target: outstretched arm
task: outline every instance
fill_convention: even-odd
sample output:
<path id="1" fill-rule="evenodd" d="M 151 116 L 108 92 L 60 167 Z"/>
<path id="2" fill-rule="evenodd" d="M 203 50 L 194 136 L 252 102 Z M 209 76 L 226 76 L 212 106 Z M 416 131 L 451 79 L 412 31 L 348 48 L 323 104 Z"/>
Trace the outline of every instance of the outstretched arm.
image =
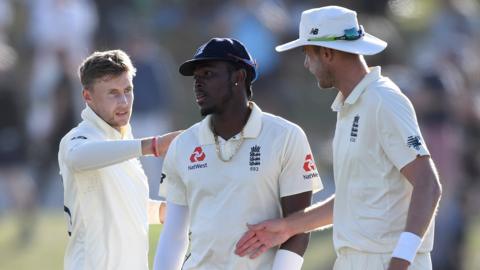
<path id="1" fill-rule="evenodd" d="M 158 270 L 180 270 L 183 263 L 185 254 L 188 246 L 188 230 L 189 226 L 188 211 L 188 207 L 167 202 L 167 207 L 165 223 L 157 246 L 153 269 Z"/>
<path id="2" fill-rule="evenodd" d="M 124 140 L 100 141 L 91 141 L 84 136 L 78 136 L 71 139 L 67 146 L 68 148 L 65 154 L 65 160 L 67 164 L 77 171 L 90 170 L 101 168 L 145 155 L 149 155 L 153 154 L 155 148 L 159 156 L 164 156 L 171 142 L 181 131 L 177 131 L 160 136 L 155 139 L 151 138 Z M 155 140 L 156 144 L 152 144 Z"/>
<path id="3" fill-rule="evenodd" d="M 304 210 L 299 211 L 285 218 L 269 220 L 253 225 L 248 225 L 249 229 L 237 243 L 235 253 L 240 256 L 250 255 L 252 259 L 257 257 L 271 248 L 279 245 L 285 242 L 294 235 L 318 229 L 324 229 L 330 227 L 333 221 L 333 213 L 334 195 L 326 200 L 311 206 Z"/>

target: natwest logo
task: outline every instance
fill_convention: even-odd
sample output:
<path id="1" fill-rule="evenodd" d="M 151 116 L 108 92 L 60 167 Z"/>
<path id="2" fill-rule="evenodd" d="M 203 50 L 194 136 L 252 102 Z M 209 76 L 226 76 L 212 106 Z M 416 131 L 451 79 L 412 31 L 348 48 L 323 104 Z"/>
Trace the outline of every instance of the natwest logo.
<path id="1" fill-rule="evenodd" d="M 305 158 L 305 163 L 304 161 L 303 169 L 307 172 L 313 171 L 315 170 L 315 166 L 312 155 L 311 154 L 307 154 Z"/>
<path id="2" fill-rule="evenodd" d="M 199 162 L 204 160 L 206 156 L 201 147 L 199 146 L 197 147 L 196 147 L 190 157 L 190 161 L 193 163 L 195 162 Z"/>

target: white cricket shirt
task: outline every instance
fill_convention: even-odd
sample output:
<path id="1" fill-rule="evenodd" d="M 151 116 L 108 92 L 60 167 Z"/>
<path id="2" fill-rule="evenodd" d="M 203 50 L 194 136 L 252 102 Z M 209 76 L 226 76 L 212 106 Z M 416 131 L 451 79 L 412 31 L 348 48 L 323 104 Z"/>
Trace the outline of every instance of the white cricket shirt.
<path id="1" fill-rule="evenodd" d="M 333 234 L 334 246 L 337 251 L 344 246 L 367 252 L 380 253 L 391 253 L 397 243 L 400 233 L 404 232 L 412 190 L 412 186 L 399 170 L 419 156 L 430 155 L 420 132 L 413 106 L 408 99 L 390 79 L 381 76 L 381 67 L 374 67 L 362 80 L 345 100 L 340 91 L 331 108 L 337 112 L 337 121 L 333 145 L 334 175 L 336 187 Z M 433 230 L 431 225 L 418 252 L 429 252 L 433 245 Z"/>
<path id="2" fill-rule="evenodd" d="M 232 159 L 228 162 L 221 161 L 217 156 L 213 133 L 210 128 L 210 116 L 185 131 L 173 141 L 167 153 L 163 168 L 166 175 L 166 184 L 167 200 L 172 203 L 188 206 L 190 222 L 191 255 L 184 264 L 183 270 L 228 270 L 271 269 L 276 250 L 271 250 L 254 260 L 240 257 L 234 254 L 235 244 L 247 229 L 246 225 L 282 216 L 280 198 L 304 192 L 321 189 L 322 185 L 311 152 L 305 133 L 300 127 L 284 119 L 261 111 L 257 105 L 251 103 L 252 112 L 243 131 L 245 139 Z M 238 134 L 226 142 L 220 138 L 222 149 L 232 149 L 228 144 L 236 144 L 240 139 Z"/>
<path id="3" fill-rule="evenodd" d="M 137 157 L 142 156 L 140 140 L 133 140 L 129 125 L 123 135 L 99 118 L 88 106 L 82 113 L 82 122 L 62 138 L 59 151 L 59 164 L 64 186 L 64 208 L 68 224 L 69 239 L 65 254 L 64 269 L 69 270 L 85 270 L 89 269 L 116 270 L 148 269 L 148 231 L 147 212 L 149 191 L 147 179 Z M 96 147 L 84 147 L 90 144 Z"/>

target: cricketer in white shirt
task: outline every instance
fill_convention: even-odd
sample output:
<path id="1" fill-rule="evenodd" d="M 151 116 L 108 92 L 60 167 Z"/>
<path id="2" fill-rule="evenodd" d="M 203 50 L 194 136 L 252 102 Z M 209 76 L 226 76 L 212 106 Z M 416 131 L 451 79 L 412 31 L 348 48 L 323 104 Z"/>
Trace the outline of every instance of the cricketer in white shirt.
<path id="1" fill-rule="evenodd" d="M 159 223 L 159 206 L 160 202 L 149 200 L 149 189 L 147 180 L 138 158 L 142 155 L 141 140 L 133 138 L 129 124 L 125 127 L 122 133 L 113 128 L 98 116 L 88 105 L 81 114 L 83 121 L 62 138 L 59 151 L 58 159 L 64 187 L 64 210 L 67 218 L 69 239 L 65 254 L 64 269 L 68 270 L 107 269 L 148 270 L 148 223 Z"/>
<path id="2" fill-rule="evenodd" d="M 420 156 L 430 155 L 418 125 L 413 106 L 409 100 L 389 78 L 381 76 L 381 67 L 373 67 L 370 71 L 352 91 L 345 100 L 340 92 L 332 105 L 332 109 L 337 112 L 337 123 L 333 145 L 334 176 L 336 188 L 335 194 L 333 235 L 334 245 L 337 252 L 344 247 L 372 253 L 392 253 L 400 235 L 404 231 L 412 191 L 412 187 L 399 170 Z M 420 253 L 430 252 L 433 247 L 433 221 L 419 249 Z"/>
<path id="3" fill-rule="evenodd" d="M 207 116 L 204 120 L 194 125 L 176 138 L 172 143 L 165 158 L 164 167 L 167 201 L 170 208 L 170 203 L 188 207 L 191 252 L 181 269 L 188 270 L 225 270 L 272 269 L 276 250 L 271 250 L 254 260 L 240 257 L 234 254 L 236 242 L 246 230 L 246 224 L 282 216 L 280 198 L 309 191 L 317 191 L 323 188 L 305 133 L 300 127 L 280 117 L 263 112 L 255 103 L 250 102 L 251 114 L 243 130 L 243 138 L 241 133 L 226 141 L 219 137 L 219 146 L 221 150 L 217 153 L 216 145 L 210 125 L 211 114 Z M 162 249 L 168 247 L 168 243 L 161 243 L 169 238 L 162 232 L 156 256 L 163 255 Z M 216 155 L 222 153 L 229 157 L 235 149 L 239 150 L 228 163 L 223 161 Z M 157 258 L 160 266 L 165 258 Z M 167 210 L 167 225 L 169 223 Z"/>

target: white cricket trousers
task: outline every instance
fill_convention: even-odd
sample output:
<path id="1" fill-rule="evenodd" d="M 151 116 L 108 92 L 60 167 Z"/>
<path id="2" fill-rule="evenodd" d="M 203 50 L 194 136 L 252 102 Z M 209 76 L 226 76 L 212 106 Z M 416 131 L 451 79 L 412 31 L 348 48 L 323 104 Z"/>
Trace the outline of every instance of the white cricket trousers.
<path id="1" fill-rule="evenodd" d="M 333 270 L 387 270 L 389 262 L 391 258 L 391 253 L 368 253 L 362 252 L 349 248 L 341 248 L 338 253 L 338 256 L 335 262 Z M 409 270 L 432 270 L 432 265 L 430 255 L 430 253 L 417 253 L 413 263 L 410 265 Z"/>

